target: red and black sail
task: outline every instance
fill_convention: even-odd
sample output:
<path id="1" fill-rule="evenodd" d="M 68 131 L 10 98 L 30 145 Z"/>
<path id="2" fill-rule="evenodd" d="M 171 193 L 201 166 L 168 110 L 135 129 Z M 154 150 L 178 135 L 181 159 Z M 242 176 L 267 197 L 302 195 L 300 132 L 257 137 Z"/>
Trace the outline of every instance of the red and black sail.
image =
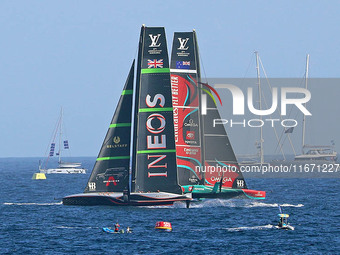
<path id="1" fill-rule="evenodd" d="M 202 169 L 203 155 L 202 130 L 203 130 L 199 107 L 200 99 L 199 69 L 199 63 L 196 58 L 197 47 L 196 40 L 196 36 L 195 32 L 176 32 L 174 36 L 171 59 L 171 79 L 174 114 L 175 135 L 177 159 L 177 164 L 179 176 L 179 181 L 180 185 L 192 185 L 204 183 L 204 173 L 200 170 Z"/>

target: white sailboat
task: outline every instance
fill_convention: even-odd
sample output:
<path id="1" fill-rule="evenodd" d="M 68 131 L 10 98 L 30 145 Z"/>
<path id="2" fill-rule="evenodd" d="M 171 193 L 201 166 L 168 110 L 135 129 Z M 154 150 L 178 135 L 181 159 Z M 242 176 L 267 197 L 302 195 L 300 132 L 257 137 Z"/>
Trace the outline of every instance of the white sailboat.
<path id="1" fill-rule="evenodd" d="M 334 141 L 333 143 L 332 141 L 333 145 L 309 145 L 305 144 L 306 122 L 306 117 L 304 114 L 303 118 L 302 139 L 302 154 L 298 155 L 295 156 L 295 161 L 314 161 L 321 162 L 319 161 L 335 162 L 337 159 L 337 153 L 334 148 Z M 306 66 L 305 85 L 305 89 L 309 88 L 308 87 L 308 83 L 309 61 L 309 54 L 307 54 L 306 61 Z M 306 108 L 306 103 L 304 105 Z"/>
<path id="2" fill-rule="evenodd" d="M 39 162 L 39 169 L 40 173 L 49 174 L 85 174 L 87 170 L 81 167 L 81 163 L 67 162 L 62 162 L 62 154 L 64 150 L 68 150 L 69 148 L 68 140 L 63 140 L 63 110 L 61 109 L 60 115 L 57 123 L 56 128 L 53 134 L 53 139 L 51 143 L 50 150 L 47 158 L 43 166 Z M 54 168 L 46 168 L 50 158 L 54 156 L 54 154 L 58 156 L 58 167 Z M 57 147 L 56 146 L 56 141 L 58 142 Z M 58 148 L 58 150 L 55 149 Z"/>

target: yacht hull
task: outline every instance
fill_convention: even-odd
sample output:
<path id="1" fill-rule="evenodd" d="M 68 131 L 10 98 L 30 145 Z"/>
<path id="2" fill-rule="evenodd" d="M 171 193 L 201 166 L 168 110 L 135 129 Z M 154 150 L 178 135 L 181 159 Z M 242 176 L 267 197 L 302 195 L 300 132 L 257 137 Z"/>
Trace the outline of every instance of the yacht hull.
<path id="1" fill-rule="evenodd" d="M 64 205 L 92 206 L 98 205 L 121 206 L 152 206 L 167 205 L 171 205 L 175 202 L 182 201 L 192 201 L 191 194 L 182 195 L 170 193 L 163 192 L 147 193 L 133 193 L 128 197 L 123 195 L 123 193 L 111 192 L 106 192 L 104 193 L 85 193 L 72 195 L 64 197 L 62 201 Z"/>
<path id="2" fill-rule="evenodd" d="M 213 186 L 201 185 L 196 185 L 188 187 L 184 186 L 182 187 L 187 191 L 193 192 L 192 193 L 192 198 L 211 198 L 226 199 L 239 198 L 260 199 L 265 199 L 266 195 L 265 191 L 252 190 L 248 189 L 240 189 L 226 188 L 222 188 L 220 192 L 219 190 L 215 191 Z"/>

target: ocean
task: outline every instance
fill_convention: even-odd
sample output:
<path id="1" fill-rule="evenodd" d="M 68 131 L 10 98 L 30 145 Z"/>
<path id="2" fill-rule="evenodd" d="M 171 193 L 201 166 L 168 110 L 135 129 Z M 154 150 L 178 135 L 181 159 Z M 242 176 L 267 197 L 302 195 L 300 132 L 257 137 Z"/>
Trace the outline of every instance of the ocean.
<path id="1" fill-rule="evenodd" d="M 193 203 L 189 209 L 180 203 L 170 207 L 121 207 L 99 206 L 86 207 L 62 205 L 61 198 L 67 195 L 83 192 L 95 160 L 90 158 L 75 158 L 74 161 L 81 161 L 85 167 L 89 169 L 88 174 L 63 175 L 49 174 L 46 180 L 32 180 L 32 174 L 38 170 L 38 158 L 0 158 L 0 218 L 1 222 L 0 254 L 190 254 L 340 254 L 340 179 L 246 179 L 248 188 L 267 191 L 267 198 L 263 200 L 246 200 L 242 199 L 224 200 L 207 200 L 197 203 Z M 274 227 L 278 221 L 278 203 L 282 208 L 284 213 L 290 214 L 290 224 L 295 227 L 294 231 L 279 230 Z M 102 232 L 102 227 L 112 227 L 118 221 L 122 228 L 131 227 L 134 231 L 130 234 L 110 234 Z M 170 233 L 156 231 L 154 227 L 157 221 L 170 221 L 174 230 Z"/>

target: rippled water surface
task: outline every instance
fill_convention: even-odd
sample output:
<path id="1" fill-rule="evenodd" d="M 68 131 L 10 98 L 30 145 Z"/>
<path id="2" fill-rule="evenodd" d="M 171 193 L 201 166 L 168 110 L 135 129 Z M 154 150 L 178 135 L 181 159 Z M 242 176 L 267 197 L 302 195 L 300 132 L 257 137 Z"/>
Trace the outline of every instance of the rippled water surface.
<path id="1" fill-rule="evenodd" d="M 82 192 L 90 175 L 47 175 L 47 180 L 31 180 L 33 173 L 37 171 L 38 159 L 32 158 L 1 158 L 0 163 L 1 178 L 0 183 L 0 213 L 1 221 L 0 254 L 19 254 L 183 254 L 187 253 L 194 254 L 253 254 L 257 253 L 270 254 L 292 253 L 299 254 L 324 253 L 335 254 L 340 252 L 340 179 L 247 179 L 248 188 L 267 190 L 267 199 L 262 201 L 248 200 L 208 200 L 192 204 L 191 209 L 186 209 L 184 204 L 177 204 L 172 207 L 115 207 L 103 206 L 85 207 L 63 206 L 60 201 L 63 196 Z M 285 212 L 290 214 L 290 223 L 295 227 L 295 231 L 283 231 L 275 228 L 278 218 L 278 202 Z M 102 232 L 102 227 L 112 227 L 117 220 L 123 229 L 129 226 L 133 228 L 133 234 L 109 234 Z M 155 223 L 160 220 L 172 222 L 173 232 L 167 233 L 154 230 Z M 92 169 L 94 158 L 78 158 L 86 168 Z"/>

